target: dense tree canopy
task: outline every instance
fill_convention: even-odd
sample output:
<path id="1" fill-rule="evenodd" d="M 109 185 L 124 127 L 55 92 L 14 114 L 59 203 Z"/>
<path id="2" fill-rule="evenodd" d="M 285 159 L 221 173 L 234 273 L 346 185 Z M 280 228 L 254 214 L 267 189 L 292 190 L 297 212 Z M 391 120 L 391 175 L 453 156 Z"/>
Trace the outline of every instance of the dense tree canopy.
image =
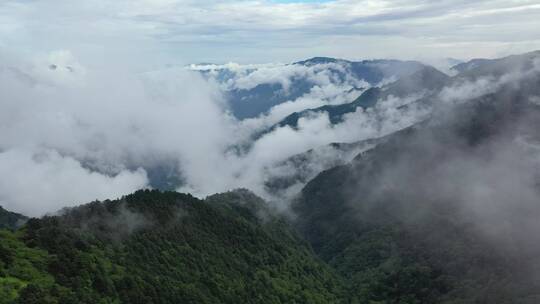
<path id="1" fill-rule="evenodd" d="M 327 266 L 318 260 L 307 245 L 297 236 L 281 218 L 264 209 L 258 198 L 244 191 L 212 196 L 205 202 L 191 196 L 172 192 L 140 191 L 116 201 L 96 202 L 64 211 L 63 215 L 30 220 L 24 228 L 14 233 L 1 231 L 0 260 L 1 303 L 323 303 L 338 302 L 343 292 L 341 280 Z"/>

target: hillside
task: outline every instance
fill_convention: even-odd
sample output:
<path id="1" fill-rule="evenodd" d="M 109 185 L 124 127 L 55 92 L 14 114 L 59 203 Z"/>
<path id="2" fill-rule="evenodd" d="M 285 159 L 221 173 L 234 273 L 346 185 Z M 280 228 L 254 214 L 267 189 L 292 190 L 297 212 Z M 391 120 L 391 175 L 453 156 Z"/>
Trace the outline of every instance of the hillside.
<path id="1" fill-rule="evenodd" d="M 357 156 L 352 163 L 325 171 L 307 184 L 294 206 L 298 219 L 297 226 L 319 256 L 342 275 L 349 284 L 352 297 L 362 303 L 537 303 L 540 299 L 540 282 L 538 274 L 540 263 L 536 222 L 539 211 L 540 182 L 537 150 L 533 148 L 540 140 L 540 108 L 533 97 L 539 95 L 540 75 L 534 70 L 524 79 L 503 85 L 496 91 L 462 103 L 451 109 L 444 108 L 434 113 L 430 120 L 393 134 L 378 146 Z M 466 72 L 481 77 L 489 76 L 483 71 L 497 71 L 496 67 L 483 66 L 481 70 Z"/>
<path id="2" fill-rule="evenodd" d="M 8 229 L 13 230 L 20 227 L 21 226 L 28 220 L 28 218 L 20 214 L 12 212 L 5 210 L 1 205 L 0 207 L 0 229 Z"/>
<path id="3" fill-rule="evenodd" d="M 3 231 L 0 235 L 0 261 L 1 303 L 281 303 L 337 303 L 341 297 L 342 283 L 329 268 L 320 262 L 305 243 L 298 238 L 279 217 L 273 216 L 255 196 L 245 191 L 240 191 L 212 196 L 205 202 L 188 195 L 170 192 L 140 191 L 116 201 L 95 202 L 65 211 L 63 215 L 30 220 L 24 228 L 14 233 Z"/>

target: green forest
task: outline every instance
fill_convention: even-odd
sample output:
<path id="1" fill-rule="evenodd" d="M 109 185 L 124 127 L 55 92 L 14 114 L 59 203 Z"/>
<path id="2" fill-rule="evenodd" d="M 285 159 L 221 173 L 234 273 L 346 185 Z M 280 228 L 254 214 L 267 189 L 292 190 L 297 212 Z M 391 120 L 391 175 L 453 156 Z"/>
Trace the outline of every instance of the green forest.
<path id="1" fill-rule="evenodd" d="M 304 220 L 293 219 L 274 213 L 262 200 L 245 189 L 211 196 L 204 201 L 182 193 L 142 190 L 117 200 L 92 203 L 64 210 L 60 215 L 28 220 L 23 227 L 0 230 L 0 303 L 367 303 L 535 303 L 538 281 L 532 281 L 527 270 L 519 267 L 511 255 L 503 255 L 491 244 L 475 237 L 461 221 L 443 210 L 430 209 L 432 216 L 413 223 L 384 209 L 373 209 L 360 217 L 357 210 L 338 205 L 339 198 L 333 200 L 332 210 L 322 204 L 308 210 L 301 200 L 295 207 Z M 321 202 L 326 198 L 310 192 L 311 188 L 344 172 L 338 168 L 322 175 L 305 188 L 305 198 Z"/>
<path id="2" fill-rule="evenodd" d="M 272 215 L 257 197 L 245 191 L 240 191 L 211 196 L 205 202 L 183 193 L 140 191 L 116 201 L 95 202 L 64 211 L 62 215 L 29 220 L 25 226 L 15 231 L 2 230 L 0 234 L 0 303 L 269 303 L 337 303 L 344 295 L 343 283 L 333 270 L 315 256 L 308 245 L 298 237 L 282 218 Z"/>

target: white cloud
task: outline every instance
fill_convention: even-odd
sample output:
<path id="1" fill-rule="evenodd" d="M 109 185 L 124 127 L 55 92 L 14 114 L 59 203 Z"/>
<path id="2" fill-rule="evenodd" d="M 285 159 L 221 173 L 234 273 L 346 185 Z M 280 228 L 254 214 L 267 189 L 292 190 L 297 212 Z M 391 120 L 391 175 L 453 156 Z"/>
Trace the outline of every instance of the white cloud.
<path id="1" fill-rule="evenodd" d="M 109 176 L 91 171 L 81 166 L 80 162 L 70 157 L 63 157 L 55 150 L 31 151 L 16 149 L 0 152 L 0 171 L 2 175 L 0 179 L 0 204 L 9 210 L 15 210 L 30 216 L 38 216 L 48 212 L 52 212 L 75 203 L 88 202 L 98 199 L 106 199 L 115 198 L 142 188 L 147 185 L 146 173 L 141 169 L 133 171 L 124 170 L 113 176 Z"/>
<path id="2" fill-rule="evenodd" d="M 507 66 L 504 74 L 498 75 L 483 76 L 478 78 L 472 79 L 468 77 L 460 77 L 450 86 L 443 88 L 437 97 L 445 103 L 450 104 L 462 103 L 475 98 L 488 94 L 494 93 L 504 85 L 508 85 L 509 84 L 519 86 L 520 80 L 525 79 L 536 74 L 540 71 L 540 59 L 534 59 L 530 68 L 525 63 L 526 61 L 520 63 L 514 62 L 512 66 Z"/>
<path id="3" fill-rule="evenodd" d="M 336 62 L 311 65 L 291 64 L 275 64 L 243 65 L 235 63 L 230 63 L 223 65 L 208 64 L 200 65 L 189 65 L 187 69 L 201 72 L 211 81 L 216 82 L 223 91 L 242 90 L 250 90 L 262 84 L 279 84 L 282 89 L 277 92 L 285 97 L 289 95 L 290 86 L 299 84 L 312 86 L 307 93 L 274 106 L 267 112 L 254 119 L 246 119 L 241 124 L 259 129 L 267 128 L 277 123 L 291 113 L 319 107 L 326 105 L 336 105 L 351 102 L 359 96 L 363 91 L 372 85 L 354 75 L 350 71 L 350 64 L 346 62 Z M 232 99 L 228 101 L 232 103 L 239 101 Z"/>
<path id="4" fill-rule="evenodd" d="M 308 93 L 294 101 L 277 106 L 266 116 L 240 122 L 227 115 L 220 87 L 214 81 L 206 82 L 197 72 L 190 72 L 183 68 L 174 68 L 141 74 L 126 73 L 113 66 L 105 71 L 88 68 L 69 51 L 60 51 L 28 61 L 16 60 L 17 66 L 5 64 L 0 68 L 0 90 L 2 94 L 0 105 L 0 147 L 4 161 L 0 176 L 0 193 L 4 204 L 16 211 L 22 211 L 35 215 L 66 205 L 80 204 L 90 199 L 118 196 L 148 185 L 144 170 L 163 165 L 176 171 L 187 183 L 179 189 L 202 196 L 241 187 L 247 187 L 268 198 L 263 184 L 273 171 L 269 170 L 289 157 L 307 150 L 333 142 L 350 142 L 383 135 L 411 124 L 418 120 L 423 112 L 411 107 L 403 111 L 394 109 L 401 104 L 391 98 L 383 101 L 373 109 L 349 114 L 341 124 L 331 125 L 326 115 L 316 114 L 299 120 L 299 130 L 279 128 L 253 143 L 251 150 L 240 153 L 234 148 L 249 142 L 249 138 L 260 129 L 271 125 L 294 109 L 352 101 L 357 93 L 346 93 L 350 85 L 333 83 L 327 74 L 316 80 L 319 84 Z M 24 192 L 20 182 L 14 184 L 12 165 L 40 178 L 28 178 L 24 187 L 32 190 L 30 195 Z M 70 177 L 74 177 L 70 190 L 63 196 L 61 189 Z M 311 71 L 305 75 L 317 78 L 318 74 Z M 46 155 L 42 161 L 36 161 L 36 155 Z"/>
<path id="5" fill-rule="evenodd" d="M 136 170 L 167 161 L 173 167 L 179 163 L 186 172 L 193 172 L 191 178 L 199 182 L 197 172 L 211 172 L 219 161 L 234 135 L 235 125 L 223 111 L 219 91 L 196 74 L 181 69 L 141 75 L 123 73 L 112 68 L 104 73 L 86 69 L 81 65 L 74 66 L 74 72 L 62 70 L 64 60 L 77 62 L 67 51 L 40 57 L 22 68 L 5 65 L 0 68 L 0 90 L 2 94 L 0 105 L 0 148 L 7 164 L 13 157 L 13 151 L 21 151 L 21 159 L 15 159 L 22 169 L 33 166 L 37 168 L 26 172 L 43 178 L 29 178 L 25 186 L 33 195 L 14 198 L 20 187 L 12 187 L 12 172 L 5 166 L 0 172 L 0 194 L 7 195 L 5 204 L 16 204 L 14 210 L 19 211 L 37 203 L 32 215 L 59 205 L 81 204 L 93 192 L 92 188 L 110 183 L 110 189 L 94 189 L 99 198 L 109 195 L 125 194 L 146 185 L 142 179 L 125 179 L 126 172 L 140 177 L 145 172 Z M 73 184 L 65 183 L 64 187 L 71 186 L 70 191 L 80 188 L 81 196 L 67 195 L 57 203 L 52 200 L 62 196 L 60 186 L 71 174 L 76 177 Z M 32 161 L 34 156 L 45 150 L 52 162 L 37 163 Z M 69 79 L 79 69 L 85 69 L 85 73 L 77 76 L 78 83 L 74 85 Z M 97 169 L 104 174 L 86 172 L 83 166 Z M 50 69 L 50 59 L 59 60 L 56 68 Z M 28 199 L 41 196 L 50 198 L 36 201 Z M 45 178 L 46 173 L 51 174 L 57 169 L 56 176 Z M 115 182 L 120 176 L 125 183 Z M 55 197 L 51 196 L 53 192 L 58 192 Z M 115 178 L 108 178 L 105 173 Z"/>
<path id="6" fill-rule="evenodd" d="M 475 1 L 449 0 L 439 1 L 405 0 L 396 1 L 342 0 L 319 3 L 277 3 L 270 1 L 198 1 L 178 0 L 156 1 L 139 0 L 131 1 L 74 1 L 62 0 L 53 2 L 41 1 L 24 2 L 9 0 L 0 4 L 2 46 L 33 52 L 39 49 L 51 50 L 67 48 L 103 64 L 111 59 L 137 65 L 173 62 L 229 61 L 254 62 L 285 61 L 320 55 L 354 58 L 393 57 L 404 58 L 449 57 L 465 58 L 483 56 L 497 56 L 540 48 L 540 39 L 536 30 L 540 25 L 540 3 L 536 0 L 504 1 Z"/>

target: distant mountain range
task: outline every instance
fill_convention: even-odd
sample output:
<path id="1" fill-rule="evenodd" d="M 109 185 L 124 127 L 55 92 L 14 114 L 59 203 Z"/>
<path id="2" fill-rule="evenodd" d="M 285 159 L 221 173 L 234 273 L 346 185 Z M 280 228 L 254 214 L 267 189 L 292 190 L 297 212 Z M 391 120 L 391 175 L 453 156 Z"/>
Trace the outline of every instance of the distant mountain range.
<path id="1" fill-rule="evenodd" d="M 359 110 L 369 110 L 374 119 L 383 122 L 389 118 L 386 112 L 405 113 L 409 111 L 426 113 L 416 119 L 424 119 L 428 117 L 443 88 L 455 86 L 464 81 L 472 81 L 479 77 L 492 77 L 499 76 L 507 70 L 509 66 L 518 66 L 524 62 L 524 58 L 533 58 L 538 56 L 538 52 L 497 59 L 475 59 L 465 62 L 452 61 L 458 63 L 451 69 L 458 74 L 450 76 L 430 66 L 414 61 L 378 60 L 350 61 L 325 57 L 317 57 L 285 65 L 277 65 L 247 66 L 202 64 L 194 67 L 207 77 L 212 77 L 222 84 L 227 84 L 227 99 L 232 111 L 239 118 L 251 118 L 265 113 L 274 107 L 287 101 L 294 102 L 295 99 L 305 95 L 318 85 L 314 80 L 322 77 L 326 82 L 334 85 L 345 94 L 355 92 L 356 96 L 348 102 L 337 104 L 327 104 L 314 108 L 307 108 L 290 113 L 275 123 L 253 133 L 252 141 L 240 149 L 249 149 L 257 140 L 279 128 L 288 127 L 297 130 L 299 119 L 323 114 L 328 116 L 330 123 L 334 125 L 342 123 L 345 117 Z M 166 172 L 158 168 L 149 168 L 151 184 L 160 189 L 172 190 L 182 184 L 182 178 L 170 170 Z M 311 169 L 324 167 L 317 164 L 323 164 L 327 161 L 312 156 L 302 165 Z M 268 181 L 282 180 L 281 173 L 273 175 L 275 170 L 269 170 Z M 393 98 L 398 100 L 388 107 L 382 102 Z M 295 190 L 283 188 L 285 184 L 281 184 L 281 192 L 287 194 Z M 245 85 L 249 82 L 250 88 L 239 88 L 238 83 Z M 301 184 L 286 182 L 286 185 L 297 187 Z M 358 82 L 363 82 L 364 87 L 353 87 Z M 240 114 L 243 110 L 253 113 L 249 115 Z M 290 163 L 285 158 L 282 163 Z M 288 87 L 284 91 L 284 82 Z M 417 122 L 413 120 L 408 125 Z"/>
<path id="2" fill-rule="evenodd" d="M 320 85 L 321 78 L 325 81 L 336 85 L 343 86 L 343 90 L 361 90 L 367 88 L 364 86 L 375 86 L 382 82 L 398 79 L 412 74 L 426 66 L 416 61 L 380 60 L 350 61 L 324 57 L 316 57 L 310 59 L 286 65 L 279 65 L 255 67 L 248 67 L 241 69 L 237 66 L 232 67 L 216 65 L 199 65 L 193 66 L 206 76 L 213 77 L 222 83 L 237 83 L 250 78 L 257 81 L 246 87 L 232 85 L 227 91 L 227 99 L 232 113 L 239 119 L 253 118 L 266 113 L 273 107 L 287 101 L 293 101 L 309 93 L 315 86 Z M 284 78 L 288 83 L 286 87 L 283 82 Z"/>
<path id="3" fill-rule="evenodd" d="M 366 109 L 374 107 L 378 101 L 386 99 L 391 96 L 399 98 L 405 98 L 417 94 L 427 94 L 436 92 L 442 88 L 447 82 L 450 77 L 439 71 L 434 68 L 426 66 L 409 75 L 402 77 L 396 81 L 381 87 L 373 87 L 366 90 L 356 99 L 350 103 L 338 105 L 328 105 L 313 109 L 308 109 L 301 112 L 296 112 L 288 116 L 277 124 L 274 128 L 288 126 L 296 128 L 298 123 L 298 119 L 312 113 L 327 113 L 331 122 L 335 124 L 343 121 L 343 115 L 354 112 L 359 108 Z"/>
<path id="4" fill-rule="evenodd" d="M 293 113 L 269 128 L 257 134 L 255 140 L 279 128 L 286 127 L 297 129 L 299 118 L 308 117 L 314 113 L 327 115 L 331 123 L 335 125 L 341 123 L 346 115 L 355 112 L 359 109 L 364 110 L 371 109 L 375 115 L 381 110 L 377 108 L 377 103 L 389 98 L 407 99 L 406 103 L 398 103 L 395 109 L 396 112 L 404 112 L 413 107 L 421 109 L 427 114 L 424 119 L 428 118 L 439 102 L 443 88 L 458 87 L 462 82 L 499 77 L 510 70 L 515 72 L 530 69 L 534 63 L 540 56 L 540 52 L 531 53 L 490 60 L 486 59 L 482 60 L 483 64 L 476 65 L 479 61 L 475 59 L 457 66 L 470 65 L 469 69 L 463 70 L 463 72 L 451 77 L 429 66 L 423 67 L 416 72 L 408 76 L 404 76 L 397 81 L 378 87 L 373 87 L 366 90 L 356 99 L 350 103 L 338 105 L 328 105 Z M 301 158 L 305 161 L 296 168 L 329 168 L 319 165 L 327 163 L 328 154 L 318 157 L 310 151 L 311 158 Z M 281 191 L 288 192 L 287 187 L 293 187 L 295 183 L 280 183 Z M 344 144 L 343 148 L 352 144 L 357 144 L 369 142 L 377 142 L 377 138 L 352 143 Z M 276 180 L 284 181 L 282 177 L 275 176 L 269 178 L 274 185 Z M 296 156 L 284 162 L 290 163 Z M 333 155 L 342 155 L 342 151 Z M 335 143 L 333 147 L 340 147 Z"/>

